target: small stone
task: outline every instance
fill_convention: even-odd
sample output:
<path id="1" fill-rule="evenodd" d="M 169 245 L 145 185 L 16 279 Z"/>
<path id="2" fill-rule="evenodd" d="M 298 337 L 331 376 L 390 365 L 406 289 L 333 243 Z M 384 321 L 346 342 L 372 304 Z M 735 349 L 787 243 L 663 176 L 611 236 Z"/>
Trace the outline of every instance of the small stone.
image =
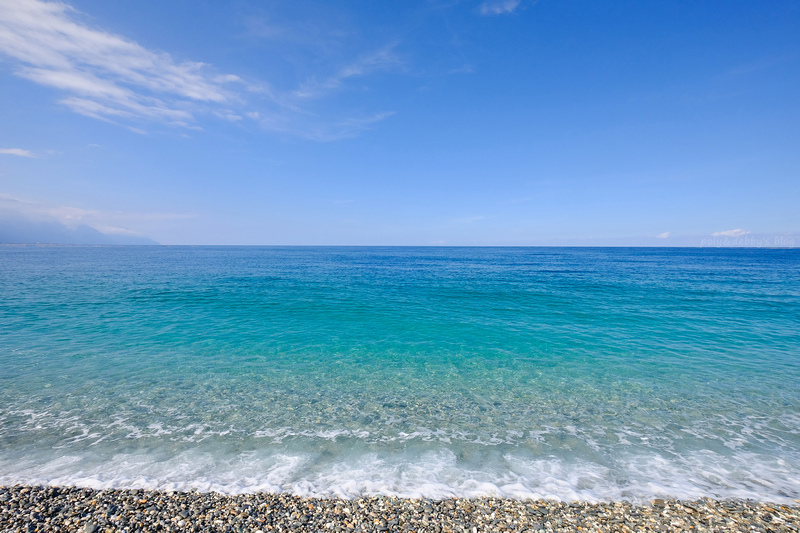
<path id="1" fill-rule="evenodd" d="M 93 523 L 90 522 L 85 524 L 83 529 L 83 533 L 93 533 L 97 530 L 97 526 Z"/>

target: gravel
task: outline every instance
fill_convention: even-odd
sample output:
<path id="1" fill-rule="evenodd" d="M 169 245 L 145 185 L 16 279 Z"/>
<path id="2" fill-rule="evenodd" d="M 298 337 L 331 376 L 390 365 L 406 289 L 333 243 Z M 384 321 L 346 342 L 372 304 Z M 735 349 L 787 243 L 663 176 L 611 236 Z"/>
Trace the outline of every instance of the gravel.
<path id="1" fill-rule="evenodd" d="M 0 488 L 0 532 L 28 532 L 41 531 L 89 533 L 151 531 L 224 532 L 398 532 L 415 531 L 432 533 L 625 531 L 760 532 L 800 532 L 800 500 L 789 506 L 746 500 L 654 500 L 648 504 L 538 501 L 493 498 L 473 499 L 405 499 L 389 497 L 366 497 L 352 500 L 307 498 L 286 494 L 223 495 L 216 493 L 147 491 L 143 490 L 95 490 L 84 488 L 12 486 Z"/>

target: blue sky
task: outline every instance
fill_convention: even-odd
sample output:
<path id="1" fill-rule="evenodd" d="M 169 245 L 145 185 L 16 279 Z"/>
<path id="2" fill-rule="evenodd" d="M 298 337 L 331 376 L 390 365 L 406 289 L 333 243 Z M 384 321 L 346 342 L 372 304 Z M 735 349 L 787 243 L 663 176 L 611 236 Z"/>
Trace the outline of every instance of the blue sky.
<path id="1" fill-rule="evenodd" d="M 800 6 L 796 1 L 597 2 L 548 0 L 332 2 L 84 0 L 56 3 L 33 0 L 0 0 L 0 216 L 90 226 L 110 235 L 145 235 L 163 244 L 614 245 L 697 245 L 729 242 L 800 245 Z"/>

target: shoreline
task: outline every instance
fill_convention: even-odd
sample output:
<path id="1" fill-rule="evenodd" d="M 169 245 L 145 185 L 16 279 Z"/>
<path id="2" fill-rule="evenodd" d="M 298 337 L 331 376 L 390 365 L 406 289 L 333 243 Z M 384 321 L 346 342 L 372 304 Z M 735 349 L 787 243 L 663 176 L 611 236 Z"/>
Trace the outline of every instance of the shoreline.
<path id="1" fill-rule="evenodd" d="M 76 487 L 32 486 L 0 486 L 0 532 L 56 531 L 89 533 L 149 531 L 270 532 L 278 531 L 377 532 L 477 533 L 487 531 L 529 532 L 622 531 L 759 531 L 763 532 L 800 531 L 800 501 L 787 505 L 741 500 L 653 500 L 649 504 L 568 502 L 495 498 L 408 499 L 378 496 L 364 497 L 350 500 L 309 498 L 285 493 L 266 493 L 233 495 L 193 492 L 169 492 L 140 489 L 115 489 L 99 490 Z"/>

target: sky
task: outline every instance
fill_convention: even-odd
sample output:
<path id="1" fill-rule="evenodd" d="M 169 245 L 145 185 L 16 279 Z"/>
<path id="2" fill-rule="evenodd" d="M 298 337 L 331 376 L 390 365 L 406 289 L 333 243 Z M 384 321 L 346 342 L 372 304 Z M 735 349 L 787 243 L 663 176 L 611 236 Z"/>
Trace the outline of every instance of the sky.
<path id="1" fill-rule="evenodd" d="M 106 235 L 146 237 L 163 244 L 348 245 L 489 245 L 800 246 L 800 4 L 796 1 L 666 1 L 526 0 L 282 1 L 0 0 L 0 224 L 24 221 L 94 229 Z"/>

